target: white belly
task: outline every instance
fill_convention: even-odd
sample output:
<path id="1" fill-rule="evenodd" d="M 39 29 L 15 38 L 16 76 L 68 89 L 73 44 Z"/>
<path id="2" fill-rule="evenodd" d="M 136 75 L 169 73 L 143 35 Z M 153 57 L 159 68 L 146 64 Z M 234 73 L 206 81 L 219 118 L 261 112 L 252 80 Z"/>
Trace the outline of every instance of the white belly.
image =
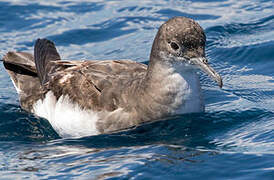
<path id="1" fill-rule="evenodd" d="M 56 102 L 56 98 L 50 90 L 46 95 L 45 99 L 37 101 L 33 107 L 33 113 L 39 116 L 47 119 L 58 134 L 63 137 L 78 137 L 94 135 L 100 134 L 99 133 L 96 128 L 96 123 L 98 119 L 98 114 L 90 110 L 84 110 L 80 108 L 77 104 L 73 104 L 69 99 L 68 96 L 61 96 Z"/>

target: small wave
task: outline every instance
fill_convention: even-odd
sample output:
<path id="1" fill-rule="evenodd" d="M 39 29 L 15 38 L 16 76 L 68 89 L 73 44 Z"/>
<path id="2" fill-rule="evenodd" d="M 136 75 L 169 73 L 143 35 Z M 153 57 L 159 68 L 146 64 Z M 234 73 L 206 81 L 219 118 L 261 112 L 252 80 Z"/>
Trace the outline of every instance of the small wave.
<path id="1" fill-rule="evenodd" d="M 272 137 L 274 136 L 274 118 L 273 113 L 264 113 L 259 116 L 260 120 L 247 123 L 244 124 L 229 130 L 223 134 L 215 138 L 212 143 L 216 144 L 220 148 L 225 149 L 236 152 L 246 152 L 246 153 L 250 152 L 260 154 L 269 153 L 274 154 L 273 148 L 274 144 Z"/>
<path id="2" fill-rule="evenodd" d="M 274 17 L 273 15 L 260 19 L 252 21 L 254 22 L 246 23 L 241 23 L 227 24 L 223 26 L 214 26 L 206 29 L 206 32 L 208 39 L 209 48 L 215 48 L 213 47 L 222 48 L 231 48 L 236 47 L 253 45 L 258 44 L 265 43 L 270 41 L 274 41 L 274 34 L 273 30 L 274 26 Z"/>
<path id="3" fill-rule="evenodd" d="M 218 16 L 210 14 L 192 14 L 183 12 L 179 10 L 169 9 L 162 9 L 157 11 L 156 12 L 156 13 L 161 15 L 161 17 L 171 18 L 175 16 L 182 16 L 190 18 L 197 20 L 207 20 L 211 19 L 212 20 L 217 19 L 221 16 Z"/>

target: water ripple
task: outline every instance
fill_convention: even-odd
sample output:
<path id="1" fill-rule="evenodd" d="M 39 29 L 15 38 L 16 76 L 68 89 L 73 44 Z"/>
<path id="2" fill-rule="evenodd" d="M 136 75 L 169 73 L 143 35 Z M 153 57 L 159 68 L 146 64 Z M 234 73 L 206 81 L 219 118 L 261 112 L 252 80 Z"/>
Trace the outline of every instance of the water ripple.
<path id="1" fill-rule="evenodd" d="M 208 43 L 210 48 L 229 48 L 247 46 L 259 44 L 264 43 L 266 43 L 270 41 L 274 41 L 273 35 L 274 21 L 274 15 L 266 17 L 259 19 L 249 23 L 241 23 L 227 24 L 223 26 L 217 26 L 211 27 L 206 29 L 208 39 Z"/>

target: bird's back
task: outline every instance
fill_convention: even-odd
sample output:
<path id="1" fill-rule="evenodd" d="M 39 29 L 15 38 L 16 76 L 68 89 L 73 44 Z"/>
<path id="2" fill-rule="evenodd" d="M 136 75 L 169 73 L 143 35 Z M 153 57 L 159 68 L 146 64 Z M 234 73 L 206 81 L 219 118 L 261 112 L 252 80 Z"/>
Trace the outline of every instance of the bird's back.
<path id="1" fill-rule="evenodd" d="M 129 60 L 119 60 L 121 61 L 109 60 L 100 61 L 96 60 L 91 60 L 89 61 L 60 61 L 52 62 L 52 72 L 49 72 L 49 81 L 45 84 L 45 88 L 53 92 L 57 99 L 63 95 L 67 95 L 71 100 L 73 102 L 77 103 L 80 107 L 97 111 L 101 111 L 103 109 L 108 111 L 112 111 L 120 107 L 125 106 L 126 102 L 123 101 L 121 96 L 135 83 L 138 83 L 145 76 L 147 67 L 146 65 Z"/>

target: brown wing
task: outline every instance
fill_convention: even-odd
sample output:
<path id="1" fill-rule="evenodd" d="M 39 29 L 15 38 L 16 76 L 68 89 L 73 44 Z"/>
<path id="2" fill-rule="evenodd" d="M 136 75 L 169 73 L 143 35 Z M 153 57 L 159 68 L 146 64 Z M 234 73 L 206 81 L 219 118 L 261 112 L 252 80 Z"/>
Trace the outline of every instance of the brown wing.
<path id="1" fill-rule="evenodd" d="M 48 89 L 54 92 L 55 96 L 59 97 L 64 94 L 69 96 L 72 101 L 78 103 L 83 108 L 95 110 L 99 111 L 103 109 L 105 110 L 112 111 L 127 104 L 126 100 L 123 99 L 123 95 L 133 83 L 138 83 L 145 75 L 147 69 L 146 65 L 129 60 L 113 61 L 114 60 L 96 61 L 93 60 L 89 61 L 53 61 L 51 65 L 52 69 L 49 73 L 49 81 L 47 84 Z"/>

